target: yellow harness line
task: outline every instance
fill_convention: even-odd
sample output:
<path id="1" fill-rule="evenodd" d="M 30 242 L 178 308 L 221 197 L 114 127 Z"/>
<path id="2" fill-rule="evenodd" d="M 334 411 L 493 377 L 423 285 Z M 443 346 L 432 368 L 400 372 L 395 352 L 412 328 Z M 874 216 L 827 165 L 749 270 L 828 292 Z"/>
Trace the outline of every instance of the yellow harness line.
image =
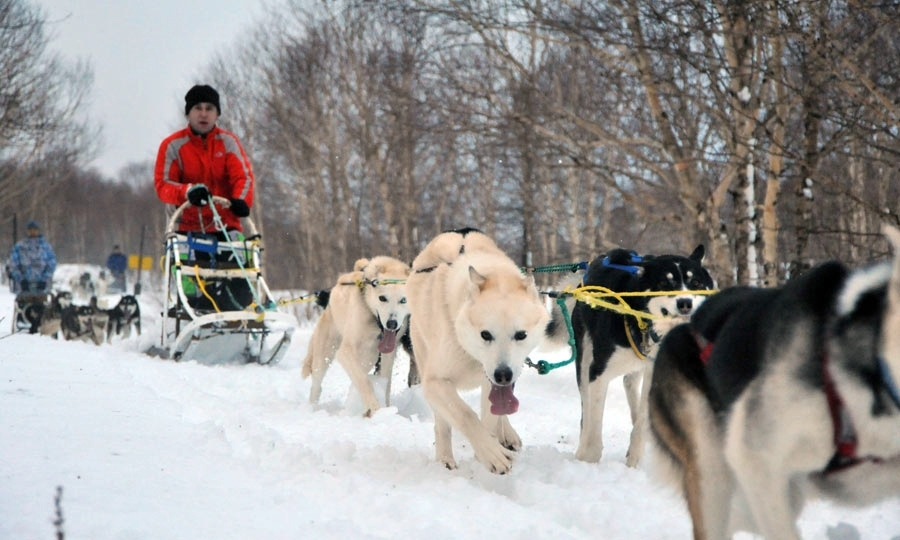
<path id="1" fill-rule="evenodd" d="M 281 307 L 297 303 L 302 303 L 311 302 L 316 300 L 316 295 L 309 296 L 305 296 L 295 299 L 281 299 L 276 301 L 276 305 Z"/>
<path id="2" fill-rule="evenodd" d="M 195 278 L 199 288 L 205 297 L 210 300 L 216 312 L 219 313 L 221 312 L 215 301 L 210 294 L 206 291 L 204 283 L 205 283 L 205 280 L 201 279 L 198 274 L 199 266 L 195 264 L 194 268 L 195 272 Z"/>
<path id="3" fill-rule="evenodd" d="M 636 310 L 627 305 L 623 297 L 628 296 L 677 296 L 685 294 L 698 295 L 707 295 L 716 294 L 717 290 L 662 291 L 624 292 L 617 292 L 603 286 L 582 286 L 578 287 L 568 287 L 562 292 L 569 294 L 577 300 L 586 304 L 595 309 L 601 307 L 618 313 L 634 316 L 642 335 L 646 334 L 648 326 L 647 320 L 662 320 L 668 318 L 643 311 Z M 633 352 L 640 360 L 646 360 L 646 356 L 635 342 L 626 319 L 624 322 L 626 335 Z M 612 303 L 601 298 L 614 297 L 619 303 Z"/>

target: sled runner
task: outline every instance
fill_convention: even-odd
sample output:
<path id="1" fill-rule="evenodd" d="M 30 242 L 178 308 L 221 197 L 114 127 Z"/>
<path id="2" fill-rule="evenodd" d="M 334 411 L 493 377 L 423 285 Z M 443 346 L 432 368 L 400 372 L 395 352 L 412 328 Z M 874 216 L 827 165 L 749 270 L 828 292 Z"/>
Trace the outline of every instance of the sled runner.
<path id="1" fill-rule="evenodd" d="M 161 350 L 152 349 L 150 353 L 177 360 L 192 360 L 208 364 L 243 362 L 248 363 L 271 364 L 277 362 L 286 351 L 297 324 L 294 315 L 277 311 L 270 291 L 262 275 L 260 251 L 260 237 L 251 218 L 245 218 L 247 237 L 237 231 L 215 234 L 177 233 L 174 228 L 181 214 L 192 205 L 187 201 L 173 213 L 167 225 L 165 266 L 166 272 L 166 293 L 161 330 Z M 213 204 L 228 204 L 227 199 L 212 197 Z M 214 208 L 214 214 L 219 231 L 225 230 Z"/>

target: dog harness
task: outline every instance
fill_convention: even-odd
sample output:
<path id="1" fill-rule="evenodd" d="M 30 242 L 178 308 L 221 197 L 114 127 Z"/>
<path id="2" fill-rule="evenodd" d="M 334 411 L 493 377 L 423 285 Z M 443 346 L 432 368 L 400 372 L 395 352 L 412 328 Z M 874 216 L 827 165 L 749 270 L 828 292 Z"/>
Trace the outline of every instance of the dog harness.
<path id="1" fill-rule="evenodd" d="M 861 457 L 857 455 L 858 440 L 851 416 L 839 392 L 829 369 L 829 363 L 827 355 L 823 353 L 821 361 L 823 381 L 823 389 L 825 393 L 833 428 L 833 441 L 836 451 L 822 472 L 826 474 L 837 472 L 867 461 L 877 463 L 882 460 L 875 456 L 867 456 Z M 708 365 L 712 352 L 714 343 L 696 332 L 691 332 L 699 349 L 698 357 L 704 366 Z M 879 358 L 879 365 L 884 383 L 894 402 L 900 409 L 900 396 L 897 396 L 896 387 L 888 373 L 883 359 Z"/>
<path id="2" fill-rule="evenodd" d="M 609 256 L 606 256 L 602 261 L 602 265 L 606 267 L 622 270 L 636 276 L 642 269 L 640 266 L 634 265 L 627 265 L 615 264 L 610 262 Z M 642 262 L 643 258 L 634 251 L 629 252 L 631 262 L 636 263 Z"/>

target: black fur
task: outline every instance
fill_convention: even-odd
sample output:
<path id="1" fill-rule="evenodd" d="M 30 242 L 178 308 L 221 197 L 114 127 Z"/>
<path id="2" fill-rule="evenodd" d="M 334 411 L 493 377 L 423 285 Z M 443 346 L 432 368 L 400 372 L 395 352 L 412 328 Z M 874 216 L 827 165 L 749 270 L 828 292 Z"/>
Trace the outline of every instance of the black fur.
<path id="1" fill-rule="evenodd" d="M 109 340 L 115 335 L 120 335 L 132 325 L 140 336 L 141 332 L 141 316 L 139 303 L 134 295 L 123 295 L 115 307 L 107 311 L 109 317 L 106 328 L 107 338 Z"/>
<path id="2" fill-rule="evenodd" d="M 315 303 L 323 309 L 327 307 L 329 301 L 330 295 L 330 288 L 325 290 L 319 290 L 314 293 L 316 298 Z"/>
<path id="3" fill-rule="evenodd" d="M 583 284 L 601 286 L 617 292 L 668 291 L 680 289 L 684 285 L 693 290 L 714 288 L 714 281 L 706 269 L 701 264 L 705 251 L 701 244 L 689 257 L 666 255 L 637 257 L 635 253 L 624 249 L 615 249 L 592 261 L 584 278 Z M 626 330 L 626 322 L 631 331 L 633 339 L 640 339 L 636 318 L 607 309 L 597 309 L 578 301 L 572 313 L 572 322 L 576 346 L 576 374 L 581 385 L 581 362 L 590 361 L 589 381 L 593 381 L 606 369 L 608 361 L 616 347 L 630 347 L 630 342 Z M 623 299 L 633 310 L 646 311 L 650 298 L 645 296 L 628 296 Z M 584 333 L 590 334 L 593 347 L 592 356 L 586 357 L 581 349 Z M 688 271 L 694 276 L 688 281 L 685 277 Z M 673 279 L 667 278 L 671 274 Z"/>

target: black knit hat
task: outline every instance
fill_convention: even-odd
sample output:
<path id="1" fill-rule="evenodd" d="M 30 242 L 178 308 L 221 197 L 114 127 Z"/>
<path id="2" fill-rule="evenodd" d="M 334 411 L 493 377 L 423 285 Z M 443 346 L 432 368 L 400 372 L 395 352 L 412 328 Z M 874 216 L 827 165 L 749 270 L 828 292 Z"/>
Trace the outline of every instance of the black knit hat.
<path id="1" fill-rule="evenodd" d="M 209 85 L 195 85 L 185 94 L 185 115 L 187 115 L 193 106 L 199 103 L 210 103 L 214 105 L 221 116 L 221 110 L 218 92 Z"/>

